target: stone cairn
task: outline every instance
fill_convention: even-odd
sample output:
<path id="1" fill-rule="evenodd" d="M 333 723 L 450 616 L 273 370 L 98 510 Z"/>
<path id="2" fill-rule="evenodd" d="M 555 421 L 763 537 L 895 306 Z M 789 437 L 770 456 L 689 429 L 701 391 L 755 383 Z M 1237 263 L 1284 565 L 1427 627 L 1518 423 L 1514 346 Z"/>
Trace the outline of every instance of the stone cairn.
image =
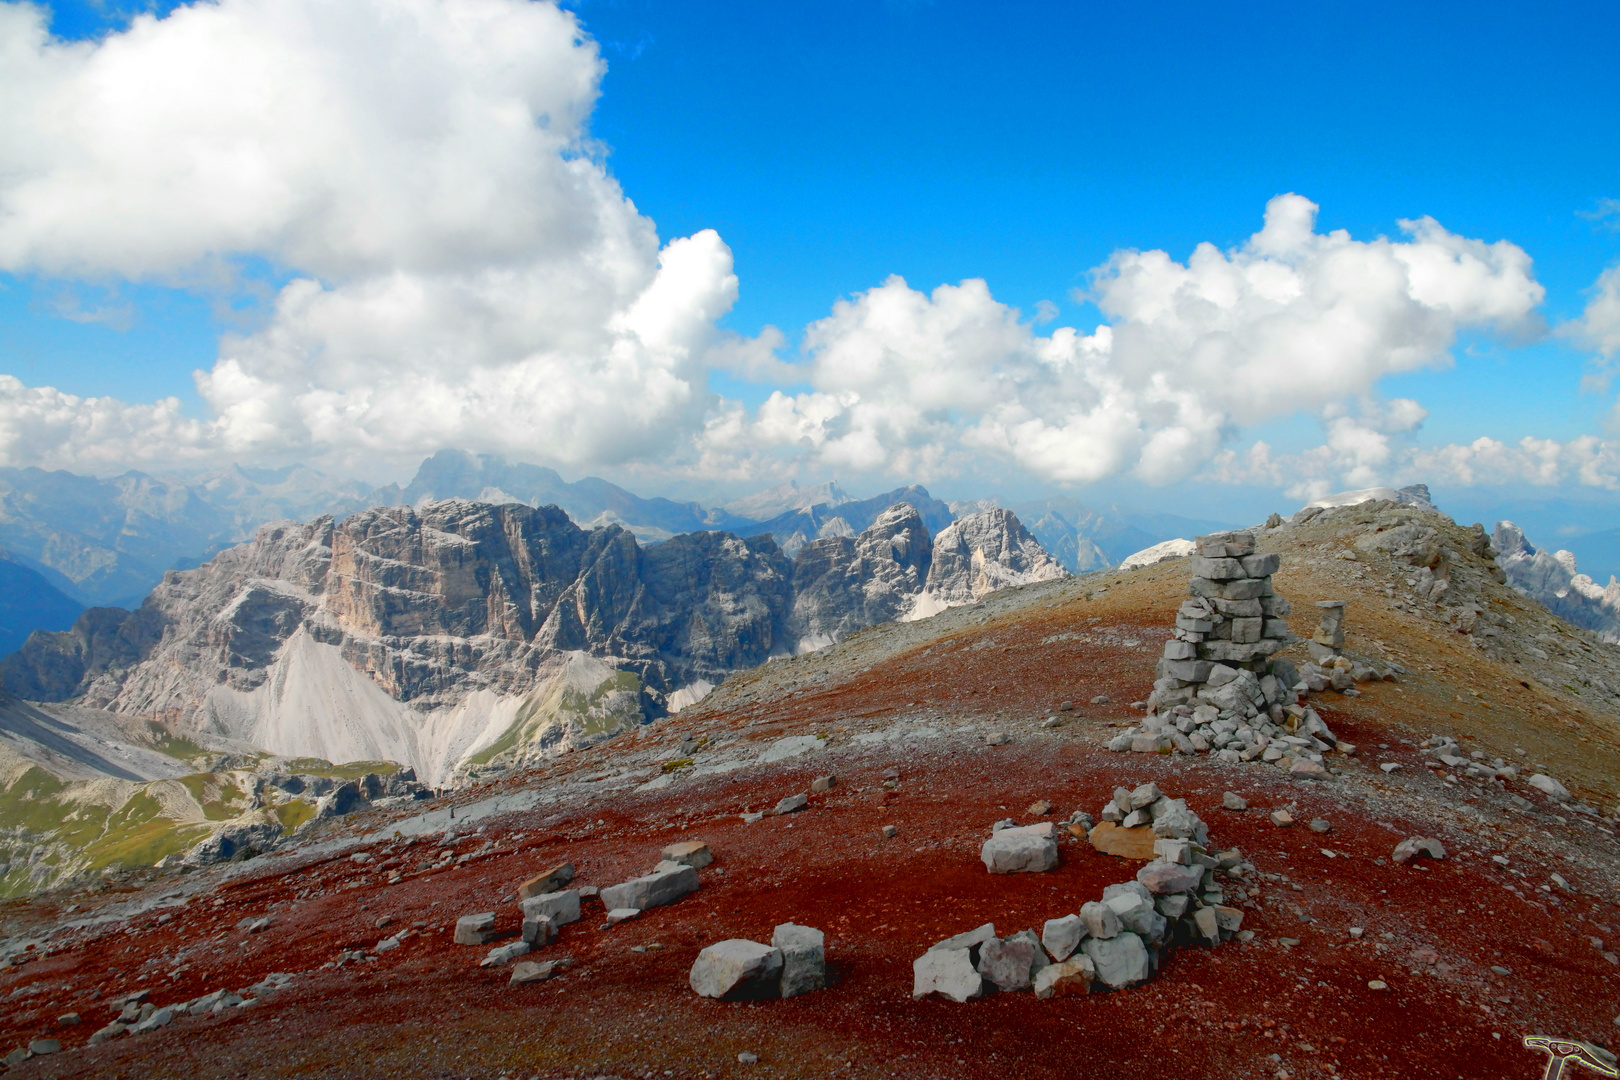
<path id="1" fill-rule="evenodd" d="M 1339 743 L 1314 709 L 1299 705 L 1300 692 L 1310 688 L 1291 661 L 1274 655 L 1295 640 L 1288 630 L 1289 601 L 1275 593 L 1271 579 L 1281 562 L 1277 554 L 1256 554 L 1253 532 L 1229 532 L 1196 537 L 1188 599 L 1178 610 L 1174 635 L 1166 644 L 1144 722 L 1109 741 L 1109 749 L 1117 752 L 1212 753 L 1225 762 L 1263 760 L 1304 779 L 1329 776 L 1321 756 Z M 1328 636 L 1342 645 L 1343 602 L 1330 602 L 1322 608 Z"/>
<path id="2" fill-rule="evenodd" d="M 1183 800 L 1168 798 L 1151 782 L 1132 789 L 1118 788 L 1101 813 L 1106 820 L 1126 822 L 1151 834 L 1153 856 L 1130 881 L 1106 886 L 1099 901 L 1084 902 L 1079 911 L 1046 921 L 1040 934 L 1027 929 L 999 938 L 993 922 L 937 943 L 914 961 L 914 999 L 937 994 L 962 1003 L 993 991 L 1033 991 L 1037 997 L 1122 989 L 1147 981 L 1159 967 L 1163 951 L 1176 946 L 1217 945 L 1234 937 L 1248 941 L 1254 932 L 1241 930 L 1243 911 L 1226 905 L 1228 884 L 1245 896 L 1240 883 L 1256 871 L 1238 850 L 1211 851 L 1206 826 Z M 1050 822 L 1037 826 L 998 828 L 982 854 L 989 872 L 1042 872 L 1057 865 L 1057 847 Z M 1008 851 L 1050 847 L 1043 856 L 1000 861 L 992 858 L 997 839 Z"/>
<path id="3" fill-rule="evenodd" d="M 1225 711 L 1241 711 L 1246 701 L 1262 707 L 1283 701 L 1297 679 L 1290 663 L 1285 671 L 1271 672 L 1271 656 L 1292 642 L 1285 618 L 1291 609 L 1287 600 L 1275 594 L 1271 579 L 1281 562 L 1278 554 L 1255 554 L 1255 536 L 1247 531 L 1198 536 L 1191 562 L 1190 598 L 1180 606 L 1173 639 L 1166 643 L 1149 709 L 1205 702 Z M 1272 693 L 1266 693 L 1265 679 L 1272 679 Z"/>

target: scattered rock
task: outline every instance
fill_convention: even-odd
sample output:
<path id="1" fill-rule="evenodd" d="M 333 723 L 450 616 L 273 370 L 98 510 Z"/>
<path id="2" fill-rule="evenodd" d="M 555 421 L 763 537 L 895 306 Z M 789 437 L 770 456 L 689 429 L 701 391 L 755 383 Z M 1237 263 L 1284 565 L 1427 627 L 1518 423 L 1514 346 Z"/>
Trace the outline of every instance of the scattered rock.
<path id="1" fill-rule="evenodd" d="M 521 939 L 535 949 L 543 948 L 556 938 L 558 934 L 557 925 L 548 917 L 543 915 L 527 916 L 522 921 Z"/>
<path id="2" fill-rule="evenodd" d="M 1397 762 L 1384 762 L 1379 765 L 1380 770 L 1387 774 L 1392 774 L 1402 768 L 1401 764 Z"/>
<path id="3" fill-rule="evenodd" d="M 671 844 L 665 847 L 661 853 L 663 861 L 689 866 L 699 870 L 713 863 L 713 856 L 705 841 L 685 841 Z"/>
<path id="4" fill-rule="evenodd" d="M 543 962 L 521 961 L 513 966 L 509 984 L 519 985 L 543 981 L 553 977 L 572 965 L 572 958 L 561 957 L 556 959 Z"/>
<path id="5" fill-rule="evenodd" d="M 830 774 L 816 778 L 812 783 L 811 788 L 811 793 L 824 793 L 833 789 L 837 783 L 837 779 L 835 775 Z"/>
<path id="6" fill-rule="evenodd" d="M 780 995 L 786 998 L 821 989 L 825 987 L 825 934 L 817 929 L 788 922 L 775 927 L 771 944 L 782 956 Z"/>
<path id="7" fill-rule="evenodd" d="M 1051 802 L 1045 799 L 1040 799 L 1033 803 L 1027 808 L 1027 812 L 1033 816 L 1044 816 L 1052 812 L 1052 806 Z"/>
<path id="8" fill-rule="evenodd" d="M 753 1065 L 757 1064 L 759 1059 L 757 1055 L 752 1052 L 740 1052 L 737 1056 L 737 1060 L 740 1064 L 749 1065 Z"/>
<path id="9" fill-rule="evenodd" d="M 518 887 L 517 894 L 519 901 L 558 891 L 571 882 L 576 872 L 572 862 L 564 862 L 524 882 Z"/>
<path id="10" fill-rule="evenodd" d="M 1331 825 L 1327 820 L 1319 818 L 1314 818 L 1308 824 L 1308 828 L 1313 832 L 1320 834 L 1328 834 L 1331 830 Z"/>
<path id="11" fill-rule="evenodd" d="M 59 1040 L 46 1038 L 33 1040 L 28 1045 L 28 1051 L 35 1056 L 42 1056 L 54 1054 L 61 1051 L 61 1044 Z"/>
<path id="12" fill-rule="evenodd" d="M 1560 802 L 1572 801 L 1573 797 L 1567 788 L 1557 780 L 1545 773 L 1535 773 L 1528 778 L 1526 782 L 1544 793 L 1554 800 Z"/>
<path id="13" fill-rule="evenodd" d="M 1092 937 L 1083 942 L 1081 948 L 1094 967 L 1097 980 L 1113 989 L 1120 989 L 1146 981 L 1150 974 L 1148 953 L 1142 939 L 1132 932 L 1122 932 L 1107 938 Z"/>
<path id="14" fill-rule="evenodd" d="M 1290 812 L 1285 809 L 1279 809 L 1272 812 L 1269 817 L 1273 825 L 1277 827 L 1289 827 L 1295 822 Z"/>
<path id="15" fill-rule="evenodd" d="M 981 847 L 981 858 L 989 873 L 1043 872 L 1051 869 L 1058 864 L 1058 852 L 1054 827 L 1050 822 L 1036 825 L 1003 829 L 993 834 Z"/>
<path id="16" fill-rule="evenodd" d="M 884 838 L 891 839 L 898 835 L 898 827 L 892 824 L 886 824 L 880 830 L 881 834 Z"/>
<path id="17" fill-rule="evenodd" d="M 456 944 L 480 946 L 485 945 L 494 936 L 495 912 L 486 912 L 459 917 L 457 921 L 453 939 Z"/>
<path id="18" fill-rule="evenodd" d="M 1321 780 L 1329 779 L 1332 774 L 1323 764 L 1305 757 L 1295 757 L 1289 767 L 1289 776 L 1298 779 Z"/>
<path id="19" fill-rule="evenodd" d="M 779 984 L 783 963 L 783 954 L 779 949 L 744 939 L 728 939 L 707 947 L 700 952 L 689 973 L 689 983 L 694 992 L 708 998 L 753 999 L 774 996 L 779 992 Z"/>
<path id="20" fill-rule="evenodd" d="M 1118 914 L 1106 904 L 1096 901 L 1089 901 L 1082 905 L 1079 915 L 1090 937 L 1099 940 L 1111 939 L 1120 932 L 1121 926 Z"/>
<path id="21" fill-rule="evenodd" d="M 1158 840 L 1150 826 L 1141 826 L 1127 828 L 1108 821 L 1103 821 L 1095 826 L 1088 834 L 1088 838 L 1094 848 L 1101 853 L 1120 857 L 1147 861 L 1154 858 L 1154 843 Z"/>
<path id="22" fill-rule="evenodd" d="M 148 1016 L 129 1028 L 129 1034 L 138 1035 L 156 1030 L 169 1024 L 174 1019 L 176 1010 L 172 1007 L 163 1007 L 155 1010 Z"/>
<path id="23" fill-rule="evenodd" d="M 640 909 L 634 908 L 613 908 L 606 913 L 606 920 L 609 925 L 616 925 L 622 922 L 637 919 L 641 913 Z"/>
<path id="24" fill-rule="evenodd" d="M 1033 973 L 1045 965 L 1045 959 L 1038 941 L 1030 934 L 1023 933 L 1001 940 L 991 940 L 980 947 L 976 968 L 982 977 L 1002 991 L 1015 992 L 1031 989 Z"/>
<path id="25" fill-rule="evenodd" d="M 1232 811 L 1242 811 L 1248 809 L 1248 804 L 1246 800 L 1233 792 L 1228 791 L 1223 794 L 1223 798 L 1222 802 L 1223 808 Z"/>
<path id="26" fill-rule="evenodd" d="M 1010 743 L 1012 740 L 1010 735 L 1004 732 L 993 732 L 985 735 L 985 744 L 989 746 L 996 746 Z"/>
<path id="27" fill-rule="evenodd" d="M 557 928 L 578 921 L 581 917 L 580 893 L 576 890 L 564 890 L 557 892 L 546 893 L 519 901 L 525 921 L 545 917 Z M 634 905 L 613 904 L 608 907 Z"/>
<path id="28" fill-rule="evenodd" d="M 88 1041 L 89 1045 L 97 1045 L 124 1034 L 128 1029 L 126 1025 L 121 1022 L 114 1020 L 92 1034 Z"/>
<path id="29" fill-rule="evenodd" d="M 783 815 L 801 811 L 807 807 L 808 795 L 801 793 L 786 797 L 779 801 L 770 813 L 774 815 Z"/>
<path id="30" fill-rule="evenodd" d="M 1038 999 L 1047 999 L 1060 994 L 1088 993 L 1097 975 L 1089 957 L 1081 956 L 1073 959 L 1048 965 L 1037 972 L 1033 984 L 1035 995 Z"/>
<path id="31" fill-rule="evenodd" d="M 1436 859 L 1444 859 L 1446 854 L 1444 847 L 1438 840 L 1416 836 L 1410 836 L 1397 843 L 1391 857 L 1396 864 L 1403 864 L 1418 856 L 1426 856 Z"/>
<path id="32" fill-rule="evenodd" d="M 1195 868 L 1161 860 L 1148 863 L 1137 872 L 1136 879 L 1154 894 L 1183 893 L 1193 892 L 1203 878 L 1202 868 Z"/>
<path id="33" fill-rule="evenodd" d="M 636 908 L 642 911 L 672 903 L 699 888 L 698 872 L 688 865 L 679 869 L 640 877 L 600 890 L 600 899 L 605 909 Z"/>
<path id="34" fill-rule="evenodd" d="M 493 948 L 480 963 L 481 967 L 503 966 L 519 957 L 527 954 L 530 950 L 530 944 L 521 940 Z"/>
<path id="35" fill-rule="evenodd" d="M 965 948 L 943 948 L 936 946 L 914 960 L 914 975 L 913 998 L 918 1000 L 935 992 L 958 1002 L 965 1002 L 982 996 L 985 992 L 985 981 L 975 967 L 972 950 Z"/>
<path id="36" fill-rule="evenodd" d="M 1046 921 L 1043 927 L 1041 938 L 1042 945 L 1054 961 L 1061 963 L 1070 957 L 1088 932 L 1086 925 L 1079 915 L 1071 914 L 1060 918 Z"/>

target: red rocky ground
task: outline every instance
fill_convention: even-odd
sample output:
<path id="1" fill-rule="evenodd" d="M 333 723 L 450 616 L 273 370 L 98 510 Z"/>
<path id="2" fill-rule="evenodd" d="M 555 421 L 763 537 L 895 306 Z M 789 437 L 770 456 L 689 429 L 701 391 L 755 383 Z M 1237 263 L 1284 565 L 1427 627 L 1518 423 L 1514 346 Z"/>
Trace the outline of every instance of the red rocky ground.
<path id="1" fill-rule="evenodd" d="M 681 732 L 739 733 L 762 746 L 785 734 L 828 733 L 825 752 L 655 791 L 591 795 L 485 821 L 457 850 L 496 849 L 453 870 L 413 872 L 438 845 L 372 846 L 372 864 L 290 853 L 250 861 L 237 876 L 165 877 L 98 893 L 8 905 L 6 932 L 23 937 L 184 887 L 188 902 L 55 935 L 41 959 L 0 973 L 0 1050 L 49 1035 L 68 1049 L 18 1065 L 18 1075 L 48 1077 L 942 1077 L 1539 1077 L 1544 1059 L 1519 1044 L 1530 1032 L 1604 1041 L 1615 1031 L 1617 966 L 1606 958 L 1620 932 L 1613 885 L 1616 845 L 1610 826 L 1547 811 L 1508 814 L 1489 792 L 1455 789 L 1427 773 L 1412 742 L 1432 727 L 1421 680 L 1371 686 L 1361 700 L 1320 702 L 1330 726 L 1363 749 L 1330 785 L 1295 783 L 1270 767 L 1107 752 L 1099 741 L 1137 715 L 1121 704 L 1085 705 L 1097 693 L 1123 703 L 1144 695 L 1177 582 L 1151 570 L 1098 599 L 1072 584 L 980 623 L 968 622 L 856 673 L 799 678 L 786 664 L 661 726 L 654 738 L 668 757 Z M 992 822 L 1048 798 L 1059 820 L 1078 807 L 1095 813 L 1117 785 L 1152 780 L 1205 818 L 1217 847 L 1239 847 L 1265 877 L 1244 908 L 1254 941 L 1172 952 L 1152 983 L 1122 992 L 1046 1000 L 1004 993 L 966 1004 L 910 998 L 912 960 L 936 940 L 992 920 L 1003 935 L 1073 911 L 1138 866 L 1066 841 L 1059 869 L 1042 875 L 988 876 L 976 854 Z M 506 969 L 479 969 L 484 950 L 450 943 L 456 915 L 495 909 L 507 935 L 519 929 L 511 894 L 523 878 L 566 858 L 579 868 L 576 883 L 607 884 L 648 871 L 665 843 L 703 838 L 718 856 L 697 894 L 609 931 L 597 904 L 537 958 L 572 955 L 576 966 L 553 981 L 511 988 Z M 768 940 L 774 924 L 790 920 L 825 930 L 833 985 L 787 1002 L 721 1003 L 696 998 L 685 981 L 702 945 L 731 936 Z M 271 971 L 297 973 L 291 985 L 225 1017 L 186 1017 L 159 1031 L 85 1048 L 114 995 L 145 987 L 158 1005 L 253 983 Z M 596 774 L 649 741 L 624 739 L 458 799 Z M 828 771 L 840 782 L 802 813 L 744 825 L 738 812 L 766 807 Z M 946 735 L 862 748 L 853 737 L 906 717 L 934 722 Z M 1386 856 L 1410 832 L 1443 839 L 1446 861 L 1393 866 Z M 379 959 L 322 966 L 414 923 L 422 931 Z M 1037 725 L 1066 698 L 1082 702 L 1068 725 L 1048 732 Z M 395 856 L 409 875 L 389 886 L 380 867 Z M 1286 806 L 1300 824 L 1274 828 L 1266 812 Z M 1228 789 L 1250 800 L 1246 813 L 1219 808 Z M 235 929 L 240 919 L 271 916 L 262 934 Z M 984 746 L 989 729 L 1013 733 L 1010 745 Z M 901 770 L 897 791 L 879 786 L 887 767 Z M 1393 778 L 1373 768 L 1387 759 L 1406 763 Z M 1314 816 L 1332 822 L 1325 836 L 1303 827 Z M 63 1028 L 54 1018 L 72 1010 L 86 1022 Z M 1555 870 L 1571 885 L 1542 890 Z"/>

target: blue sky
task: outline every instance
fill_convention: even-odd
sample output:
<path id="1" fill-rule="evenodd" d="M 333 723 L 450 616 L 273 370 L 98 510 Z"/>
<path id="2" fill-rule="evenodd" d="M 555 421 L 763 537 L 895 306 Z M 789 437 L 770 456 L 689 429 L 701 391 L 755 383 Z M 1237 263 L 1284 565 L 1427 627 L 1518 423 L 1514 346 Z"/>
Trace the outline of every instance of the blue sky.
<path id="1" fill-rule="evenodd" d="M 790 331 L 824 315 L 829 302 L 898 272 L 918 288 L 984 276 L 999 298 L 1031 312 L 1040 299 L 1058 304 L 1061 319 L 1095 324 L 1100 314 L 1070 296 L 1115 248 L 1163 248 L 1180 258 L 1201 240 L 1230 248 L 1253 232 L 1268 197 L 1295 190 L 1322 205 L 1321 225 L 1364 237 L 1395 232 L 1397 220 L 1427 214 L 1464 235 L 1515 241 L 1532 254 L 1554 321 L 1579 315 L 1585 290 L 1620 254 L 1620 232 L 1584 217 L 1620 189 L 1620 142 L 1605 136 L 1620 105 L 1620 71 L 1603 28 L 1620 29 L 1614 8 L 1599 5 L 1341 4 L 1162 5 L 1046 4 L 861 4 L 775 5 L 600 3 L 575 4 L 611 64 L 595 128 L 630 196 L 671 235 L 716 226 L 736 253 L 744 287 L 730 323 L 748 331 L 770 322 Z M 1590 431 L 1606 403 L 1576 396 L 1586 355 L 1563 344 L 1458 356 L 1458 371 L 1409 377 L 1419 397 L 1456 394 L 1457 418 L 1438 408 L 1428 427 L 1470 436 L 1482 415 L 1506 435 Z"/>
<path id="2" fill-rule="evenodd" d="M 1581 317 L 1601 273 L 1620 261 L 1620 214 L 1602 212 L 1620 193 L 1620 144 L 1613 137 L 1620 73 L 1611 52 L 1620 19 L 1611 5 L 1448 4 L 1208 5 L 849 3 L 762 5 L 580 1 L 569 5 L 607 63 L 583 145 L 667 242 L 712 228 L 731 254 L 737 295 L 716 325 L 750 340 L 772 325 L 786 335 L 769 378 L 708 364 L 694 379 L 749 412 L 777 393 L 838 392 L 799 349 L 806 327 L 896 274 L 921 293 L 976 277 L 1029 324 L 1041 302 L 1052 306 L 1032 334 L 1070 325 L 1087 334 L 1109 318 L 1088 298 L 1093 272 L 1118 251 L 1161 249 L 1182 262 L 1204 241 L 1233 252 L 1260 229 L 1269 199 L 1293 191 L 1318 204 L 1317 233 L 1344 228 L 1355 241 L 1403 238 L 1398 221 L 1430 215 L 1454 236 L 1522 248 L 1546 297 L 1510 330 L 1459 322 L 1450 362 L 1381 375 L 1343 400 L 1414 398 L 1428 413 L 1421 425 L 1384 431 L 1400 447 L 1609 436 L 1614 391 L 1581 392 L 1594 350 L 1531 325 L 1558 327 Z M 49 254 L 13 259 L 0 279 L 0 370 L 32 386 L 138 404 L 178 395 L 186 416 L 204 425 L 243 407 L 219 389 L 199 394 L 191 372 L 214 367 L 227 334 L 265 341 L 278 287 L 306 275 L 336 290 L 346 269 L 311 261 L 272 240 L 237 247 L 205 240 L 189 262 L 134 266 L 107 254 L 99 265 L 65 271 Z M 573 456 L 539 437 L 482 447 L 674 492 L 718 494 L 791 476 L 879 485 L 931 467 L 933 487 L 963 495 L 995 485 L 1157 501 L 1271 499 L 1294 479 L 1232 479 L 1220 497 L 1191 466 L 1143 485 L 1128 463 L 1076 476 L 1013 454 L 1006 469 L 940 465 L 916 434 L 879 464 L 849 455 L 793 458 L 791 445 L 728 444 L 726 466 L 705 473 L 708 449 L 681 470 L 660 472 L 673 446 L 715 419 L 676 405 L 623 454 L 590 432 L 573 440 L 596 448 Z M 1222 422 L 1222 446 L 1237 453 L 1261 439 L 1280 453 L 1305 452 L 1323 441 L 1323 400 Z M 303 456 L 335 470 L 364 471 L 368 450 L 334 450 L 330 434 L 255 441 L 189 431 L 195 454 L 271 461 Z M 51 6 L 51 30 L 63 38 L 115 38 L 128 22 L 118 5 L 63 3 Z M 430 445 L 420 440 L 376 456 L 373 472 L 396 475 Z M 118 449 L 42 458 L 91 472 L 114 468 Z M 1562 479 L 1556 489 L 1586 502 L 1612 502 L 1613 488 Z M 1507 477 L 1475 483 L 1505 500 L 1530 489 Z M 1334 485 L 1394 464 L 1313 479 Z"/>

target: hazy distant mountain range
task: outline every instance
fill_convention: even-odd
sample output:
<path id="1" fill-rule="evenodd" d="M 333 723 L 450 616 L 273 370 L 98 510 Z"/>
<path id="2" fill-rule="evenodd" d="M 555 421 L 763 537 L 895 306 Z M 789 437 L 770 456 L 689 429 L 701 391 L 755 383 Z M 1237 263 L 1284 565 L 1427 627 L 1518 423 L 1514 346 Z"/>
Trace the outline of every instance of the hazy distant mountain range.
<path id="1" fill-rule="evenodd" d="M 63 630 L 85 607 L 137 607 L 168 570 L 197 567 L 225 548 L 250 539 L 260 524 L 285 519 L 306 522 L 327 513 L 340 520 L 364 509 L 460 498 L 495 504 L 556 505 L 583 529 L 619 524 L 645 545 L 690 532 L 724 530 L 743 537 L 770 533 L 789 560 L 815 539 L 858 536 L 898 502 L 912 505 L 932 536 L 965 514 L 997 506 L 1014 511 L 1048 552 L 1071 573 L 1100 568 L 1163 539 L 1221 527 L 1224 523 L 1110 510 L 1099 512 L 1072 500 L 1015 502 L 993 499 L 947 505 L 917 485 L 858 500 L 833 483 L 802 487 L 789 483 L 712 507 L 638 495 L 598 477 L 567 481 L 551 468 L 447 449 L 425 460 L 410 483 L 379 488 L 298 466 L 267 470 L 231 466 L 215 471 L 159 476 L 133 472 L 108 479 L 30 468 L 0 468 L 0 643 L 0 656 L 18 647 L 31 629 Z"/>

